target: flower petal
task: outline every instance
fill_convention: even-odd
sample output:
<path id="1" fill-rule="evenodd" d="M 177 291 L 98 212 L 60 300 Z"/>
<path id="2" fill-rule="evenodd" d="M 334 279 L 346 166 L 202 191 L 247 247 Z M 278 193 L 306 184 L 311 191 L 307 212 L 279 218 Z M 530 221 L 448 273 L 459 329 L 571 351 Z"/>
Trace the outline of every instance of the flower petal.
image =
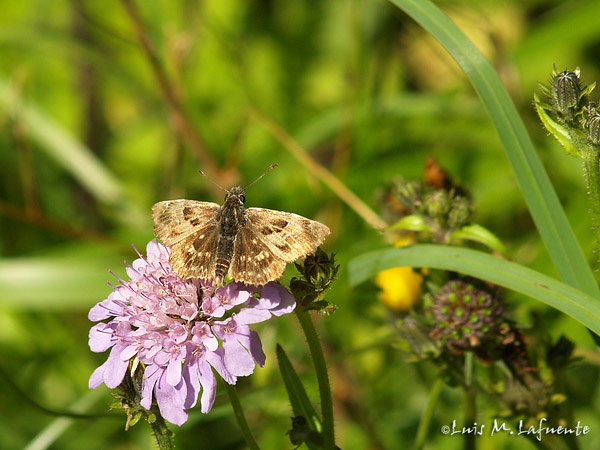
<path id="1" fill-rule="evenodd" d="M 254 372 L 255 364 L 253 357 L 249 354 L 247 349 L 243 347 L 237 339 L 230 339 L 223 342 L 223 348 L 225 352 L 225 359 L 224 357 L 225 366 L 230 373 L 236 376 L 246 376 Z"/>
<path id="2" fill-rule="evenodd" d="M 112 324 L 98 323 L 91 328 L 89 334 L 89 346 L 92 351 L 97 353 L 106 351 L 116 343 L 116 339 L 114 339 L 114 332 L 116 328 L 116 324 Z"/>
<path id="3" fill-rule="evenodd" d="M 235 315 L 235 319 L 238 324 L 249 324 L 258 323 L 270 319 L 272 315 L 269 310 L 252 308 L 243 308 L 239 313 Z"/>
<path id="4" fill-rule="evenodd" d="M 104 383 L 110 388 L 116 388 L 121 384 L 128 366 L 128 361 L 121 360 L 120 355 L 124 348 L 121 344 L 118 344 L 113 347 L 107 360 L 104 372 Z"/>
<path id="5" fill-rule="evenodd" d="M 108 362 L 104 362 L 102 365 L 95 369 L 91 376 L 90 377 L 88 384 L 89 389 L 94 389 L 100 386 L 104 381 L 104 371 L 106 367 L 107 363 Z"/>
<path id="6" fill-rule="evenodd" d="M 177 386 L 172 386 L 166 381 L 164 373 L 159 379 L 155 389 L 155 396 L 162 416 L 168 421 L 176 425 L 180 426 L 187 421 L 188 416 L 183 406 L 184 405 L 187 389 L 182 379 Z"/>
<path id="7" fill-rule="evenodd" d="M 151 365 L 146 368 L 144 373 L 144 377 L 142 385 L 142 399 L 140 402 L 141 406 L 142 406 L 148 410 L 151 408 L 154 388 L 156 383 L 163 373 L 164 369 L 159 366 L 155 365 Z"/>
<path id="8" fill-rule="evenodd" d="M 208 413 L 211 409 L 214 403 L 216 395 L 216 386 L 217 388 L 216 378 L 209 364 L 203 361 L 199 367 L 200 380 L 203 389 L 201 399 L 201 413 Z"/>

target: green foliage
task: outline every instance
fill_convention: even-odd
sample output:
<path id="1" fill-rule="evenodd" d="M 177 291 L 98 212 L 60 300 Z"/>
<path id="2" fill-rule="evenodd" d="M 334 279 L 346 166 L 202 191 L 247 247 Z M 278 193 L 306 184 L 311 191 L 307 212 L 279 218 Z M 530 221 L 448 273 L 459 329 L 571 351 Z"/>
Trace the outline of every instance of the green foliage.
<path id="1" fill-rule="evenodd" d="M 280 166 L 248 191 L 248 205 L 291 211 L 325 222 L 332 230 L 324 251 L 335 252 L 340 271 L 326 298 L 338 311 L 315 321 L 326 352 L 336 411 L 336 443 L 345 450 L 369 448 L 404 449 L 414 444 L 417 431 L 426 448 L 460 448 L 462 443 L 438 432 L 450 417 L 462 418 L 458 391 L 443 387 L 426 431 L 419 424 L 438 373 L 433 366 L 408 364 L 390 340 L 390 324 L 398 321 L 378 300 L 373 284 L 349 287 L 359 268 L 347 273 L 349 260 L 384 245 L 383 238 L 310 174 L 248 112 L 252 106 L 273 119 L 371 208 L 377 209 L 377 192 L 394 177 L 420 178 L 427 155 L 433 155 L 448 172 L 473 193 L 474 221 L 483 228 L 460 228 L 453 238 L 506 252 L 515 263 L 484 260 L 516 271 L 510 288 L 559 308 L 567 315 L 515 292 L 508 295 L 518 320 L 556 342 L 563 333 L 576 344 L 575 355 L 589 355 L 562 377 L 577 419 L 599 430 L 597 353 L 584 328 L 573 317 L 598 331 L 596 300 L 598 289 L 587 262 L 593 259 L 593 238 L 579 162 L 560 149 L 541 127 L 530 100 L 538 82 L 548 79 L 548 67 L 583 67 L 588 80 L 600 79 L 598 1 L 437 1 L 491 62 L 424 0 L 394 1 L 430 29 L 449 49 L 462 68 L 455 66 L 429 35 L 393 4 L 379 1 L 256 2 L 208 0 L 136 1 L 164 70 L 207 155 L 219 170 L 210 175 L 226 187 L 249 182 L 276 161 Z M 181 131 L 121 2 L 50 2 L 26 0 L 3 3 L 0 27 L 0 344 L 1 368 L 19 388 L 0 383 L 0 434 L 3 448 L 48 447 L 69 449 L 150 448 L 154 441 L 143 422 L 125 432 L 122 410 L 106 413 L 111 394 L 104 386 L 89 394 L 88 377 L 107 357 L 91 353 L 87 345 L 89 307 L 109 294 L 110 268 L 123 277 L 122 261 L 136 259 L 131 243 L 141 250 L 152 236 L 151 205 L 175 197 L 221 202 L 222 196 L 197 170 L 206 170 L 195 144 Z M 276 342 L 282 342 L 308 397 L 316 407 L 319 396 L 305 345 L 291 316 L 257 326 L 267 355 L 266 367 L 236 385 L 253 433 L 263 449 L 288 448 L 292 410 L 277 363 Z M 177 448 L 244 448 L 222 389 L 209 416 L 190 410 L 190 420 L 175 433 Z M 97 415 L 95 419 L 59 418 L 32 405 L 23 394 L 49 409 Z M 493 448 L 535 448 L 527 441 L 498 435 Z M 600 439 L 595 431 L 579 442 L 582 448 L 600 448 Z M 410 257 L 434 268 L 433 252 Z M 421 230 L 423 223 L 407 220 L 398 227 Z M 284 285 L 295 270 L 290 264 Z M 363 279 L 374 269 L 365 265 Z"/>
<path id="2" fill-rule="evenodd" d="M 434 245 L 418 245 L 413 247 L 379 250 L 364 254 L 351 261 L 349 267 L 350 284 L 356 285 L 373 276 L 380 271 L 393 267 L 404 266 L 427 267 L 454 271 L 503 286 L 534 298 L 552 306 L 579 321 L 600 336 L 600 318 L 598 305 L 599 300 L 543 274 L 535 272 L 524 266 L 490 255 L 469 249 Z"/>

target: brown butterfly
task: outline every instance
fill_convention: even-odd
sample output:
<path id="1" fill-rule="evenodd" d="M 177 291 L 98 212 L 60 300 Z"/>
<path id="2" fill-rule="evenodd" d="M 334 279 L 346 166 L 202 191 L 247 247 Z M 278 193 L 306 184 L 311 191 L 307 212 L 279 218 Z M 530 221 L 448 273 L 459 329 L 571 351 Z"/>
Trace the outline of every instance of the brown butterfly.
<path id="1" fill-rule="evenodd" d="M 217 285 L 221 284 L 227 275 L 232 280 L 254 285 L 263 285 L 270 281 L 278 279 L 284 272 L 286 264 L 314 252 L 330 233 L 329 228 L 323 224 L 292 213 L 260 208 L 245 208 L 245 189 L 237 186 L 228 191 L 222 206 L 215 203 L 181 199 L 156 203 L 152 209 L 155 233 L 163 243 L 171 248 L 170 264 L 182 279 L 192 277 L 214 280 Z M 262 178 L 264 174 L 248 186 Z M 266 172 L 276 166 L 272 165 Z"/>

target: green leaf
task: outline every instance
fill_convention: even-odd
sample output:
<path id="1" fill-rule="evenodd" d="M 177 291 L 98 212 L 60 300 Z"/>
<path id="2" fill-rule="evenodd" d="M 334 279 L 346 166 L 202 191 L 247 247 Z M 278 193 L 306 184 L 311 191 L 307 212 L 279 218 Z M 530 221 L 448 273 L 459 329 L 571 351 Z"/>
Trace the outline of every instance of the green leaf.
<path id="1" fill-rule="evenodd" d="M 429 0 L 389 0 L 403 10 L 438 40 L 459 64 L 470 80 L 490 115 L 505 149 L 530 212 L 554 263 L 562 279 L 567 283 L 600 298 L 600 292 L 592 271 L 587 262 L 540 160 L 533 147 L 531 140 L 513 103 L 493 68 L 475 46 L 449 18 Z"/>
<path id="2" fill-rule="evenodd" d="M 547 113 L 536 94 L 534 94 L 534 102 L 539 117 L 547 131 L 549 131 L 565 149 L 571 156 L 579 156 L 578 150 L 574 147 L 567 129 L 553 120 Z"/>
<path id="3" fill-rule="evenodd" d="M 321 433 L 322 427 L 320 419 L 310 401 L 308 397 L 301 381 L 282 347 L 278 344 L 276 350 L 280 370 L 288 395 L 295 416 L 303 416 L 311 424 L 311 428 Z"/>
<path id="4" fill-rule="evenodd" d="M 451 241 L 454 242 L 457 240 L 469 240 L 483 244 L 489 248 L 502 254 L 505 254 L 506 250 L 502 242 L 491 231 L 480 225 L 474 224 L 465 226 L 454 232 L 451 237 Z"/>
<path id="5" fill-rule="evenodd" d="M 577 289 L 519 264 L 481 252 L 469 249 L 436 245 L 418 245 L 409 247 L 385 249 L 367 253 L 351 260 L 348 267 L 350 284 L 356 285 L 370 278 L 380 271 L 388 268 L 406 266 L 431 268 L 455 271 L 494 283 L 541 301 L 574 318 L 595 333 L 600 335 L 600 301 Z"/>
<path id="6" fill-rule="evenodd" d="M 418 215 L 410 215 L 404 217 L 388 228 L 390 230 L 396 230 L 400 229 L 405 230 L 421 232 L 431 232 L 430 228 L 422 217 Z"/>

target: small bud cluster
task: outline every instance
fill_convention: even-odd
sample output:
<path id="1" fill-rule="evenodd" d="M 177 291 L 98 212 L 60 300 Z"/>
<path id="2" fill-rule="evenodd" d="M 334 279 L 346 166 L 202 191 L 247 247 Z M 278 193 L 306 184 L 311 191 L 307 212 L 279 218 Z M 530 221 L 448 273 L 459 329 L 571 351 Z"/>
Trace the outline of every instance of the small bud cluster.
<path id="1" fill-rule="evenodd" d="M 295 449 L 299 448 L 302 444 L 306 444 L 310 448 L 322 448 L 324 440 L 322 434 L 310 428 L 308 422 L 304 416 L 296 416 L 291 418 L 292 424 L 292 429 L 287 432 L 291 443 L 296 446 Z M 339 446 L 335 446 L 336 450 L 339 450 Z"/>
<path id="2" fill-rule="evenodd" d="M 551 87 L 540 85 L 542 91 L 546 97 L 546 102 L 540 101 L 538 97 L 534 95 L 536 109 L 544 127 L 551 133 L 570 155 L 581 158 L 583 163 L 583 171 L 588 195 L 591 201 L 590 212 L 595 241 L 596 253 L 600 256 L 600 112 L 596 103 L 587 99 L 589 95 L 593 90 L 596 84 L 582 85 L 580 78 L 580 72 L 578 68 L 574 71 L 565 70 L 559 74 L 554 69 Z"/>
<path id="3" fill-rule="evenodd" d="M 588 140 L 591 144 L 596 146 L 600 145 L 600 113 L 593 103 L 586 108 L 586 112 L 587 118 L 584 124 L 585 129 Z"/>
<path id="4" fill-rule="evenodd" d="M 423 235 L 417 240 L 424 241 L 429 240 L 440 243 L 449 244 L 453 232 L 470 223 L 473 216 L 473 208 L 471 200 L 460 190 L 453 187 L 449 189 L 432 187 L 421 181 L 408 181 L 398 178 L 394 182 L 387 196 L 384 208 L 386 216 L 393 221 L 397 221 L 403 217 L 412 216 L 418 224 L 416 231 L 420 231 Z"/>
<path id="5" fill-rule="evenodd" d="M 588 97 L 596 85 L 582 85 L 580 77 L 580 71 L 577 67 L 574 71 L 565 70 L 559 73 L 554 68 L 551 82 L 549 86 L 540 84 L 540 88 L 549 103 L 537 102 L 542 109 L 549 114 L 557 126 L 566 129 L 569 139 L 576 147 L 580 147 L 579 135 L 595 146 L 600 145 L 600 115 L 594 103 L 588 101 Z"/>
<path id="6" fill-rule="evenodd" d="M 566 70 L 562 72 L 553 74 L 551 89 L 552 102 L 555 109 L 565 120 L 573 121 L 579 108 L 581 90 L 581 84 L 579 76 L 579 69 L 577 69 L 573 72 Z"/>
<path id="7" fill-rule="evenodd" d="M 333 253 L 329 256 L 322 250 L 319 247 L 316 252 L 306 257 L 303 262 L 296 262 L 295 266 L 302 276 L 302 278 L 293 278 L 290 283 L 290 290 L 296 299 L 297 303 L 305 309 L 320 310 L 330 311 L 335 308 L 327 302 L 323 300 L 325 292 L 330 288 L 331 284 L 335 279 L 340 266 L 335 264 L 335 256 Z"/>

